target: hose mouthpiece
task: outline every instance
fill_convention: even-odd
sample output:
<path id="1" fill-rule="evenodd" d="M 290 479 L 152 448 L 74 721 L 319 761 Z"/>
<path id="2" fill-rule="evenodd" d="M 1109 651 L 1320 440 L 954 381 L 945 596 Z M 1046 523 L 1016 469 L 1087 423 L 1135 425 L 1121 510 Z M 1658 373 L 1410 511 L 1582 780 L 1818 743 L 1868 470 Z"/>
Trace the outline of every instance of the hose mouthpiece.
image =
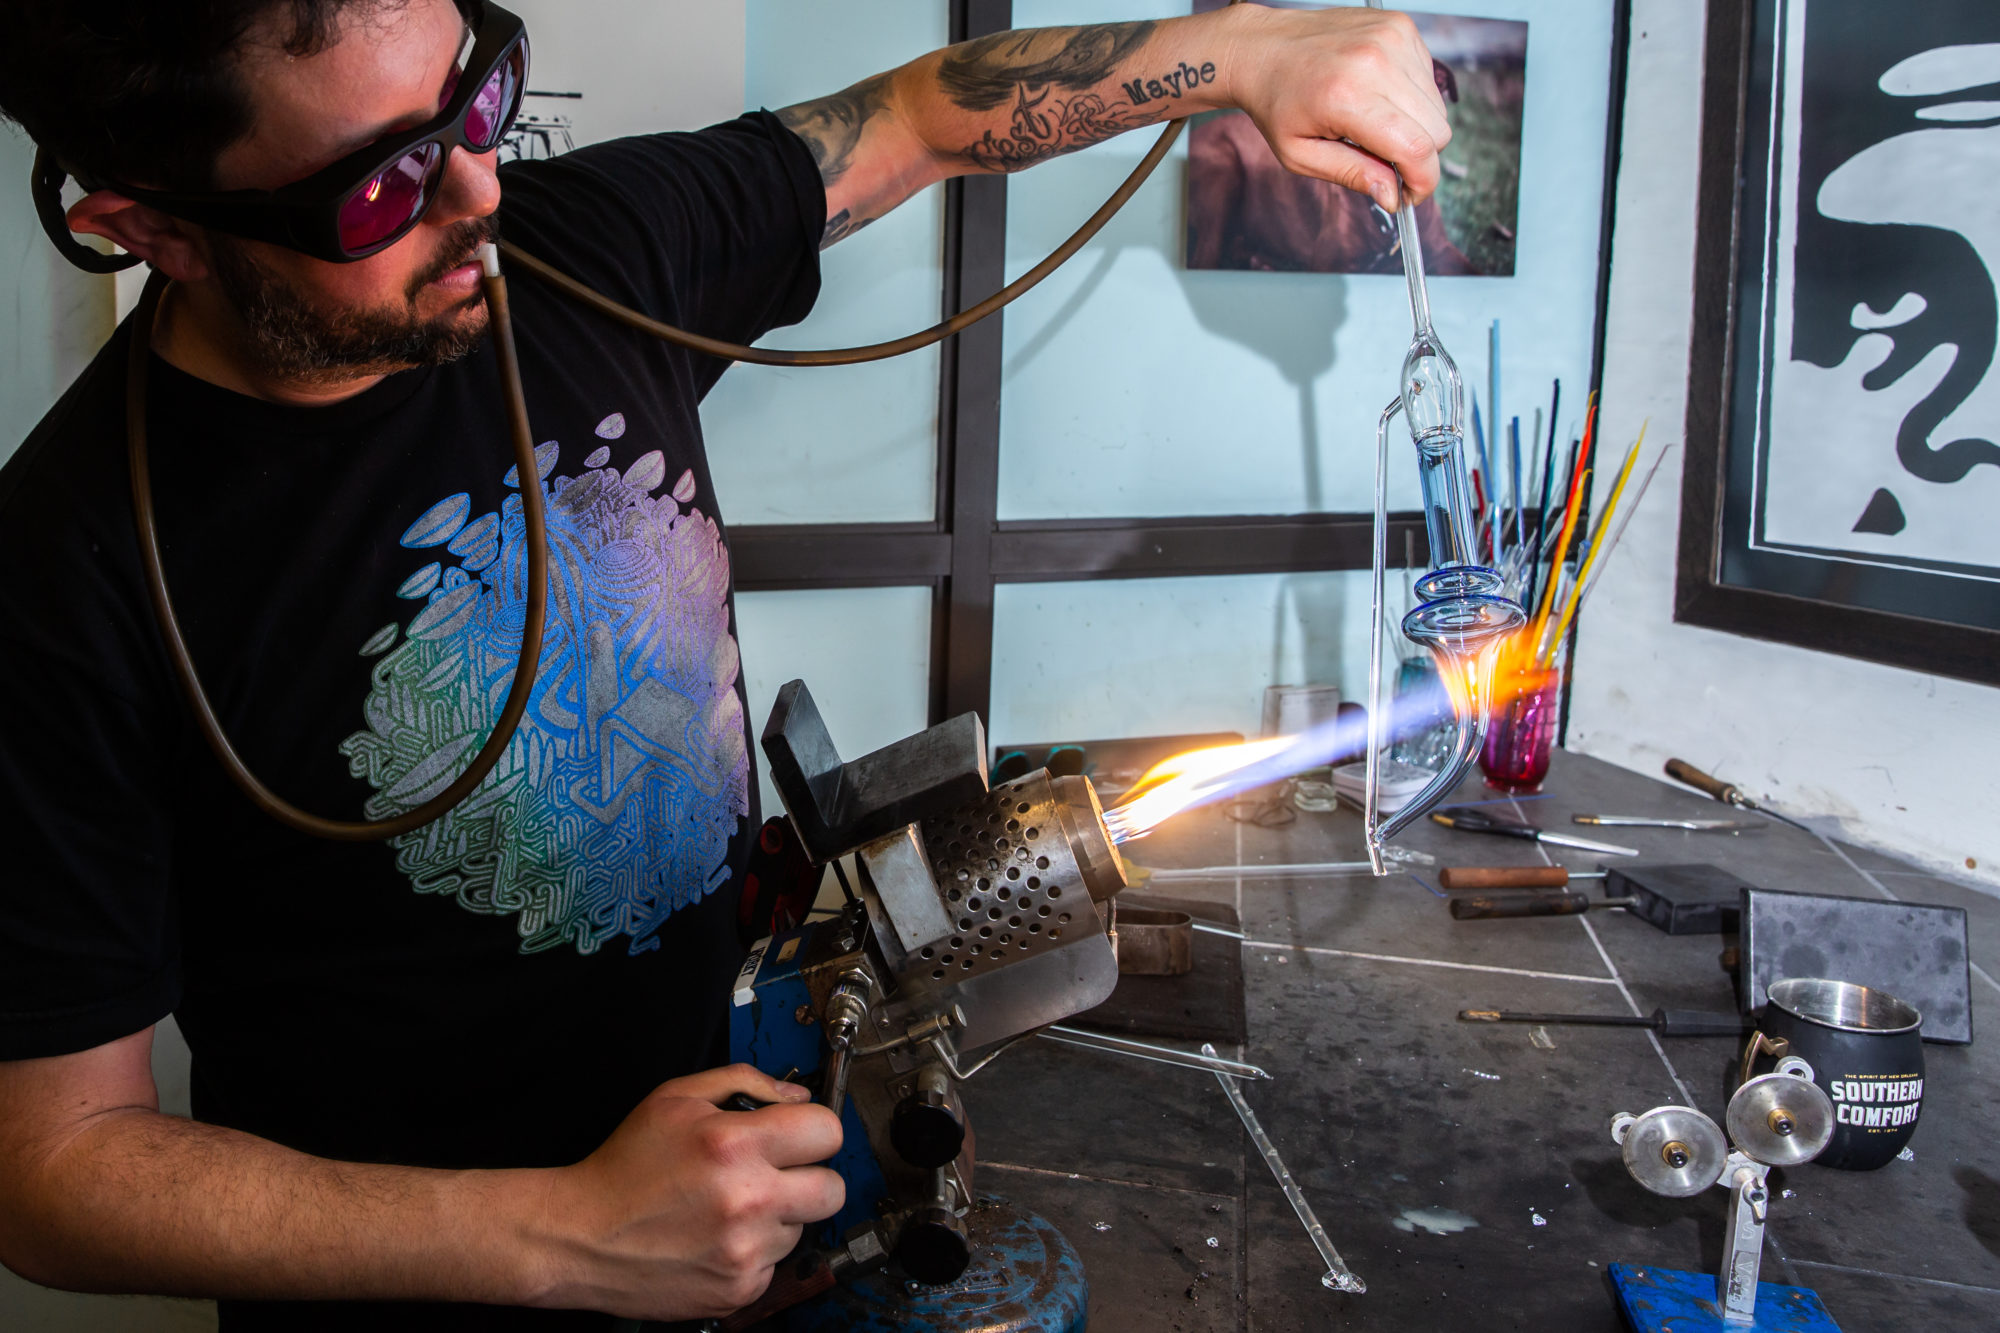
<path id="1" fill-rule="evenodd" d="M 487 242 L 480 245 L 476 253 L 482 268 L 483 275 L 487 278 L 497 278 L 501 275 L 499 248 L 494 242 Z"/>

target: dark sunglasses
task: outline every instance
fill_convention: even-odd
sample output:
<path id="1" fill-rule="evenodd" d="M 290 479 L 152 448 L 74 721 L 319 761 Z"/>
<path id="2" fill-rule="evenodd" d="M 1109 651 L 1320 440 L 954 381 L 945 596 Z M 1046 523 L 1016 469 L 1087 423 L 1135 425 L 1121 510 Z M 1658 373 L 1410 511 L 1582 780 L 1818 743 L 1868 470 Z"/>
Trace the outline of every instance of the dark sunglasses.
<path id="1" fill-rule="evenodd" d="M 486 3 L 471 52 L 445 94 L 438 114 L 423 125 L 378 140 L 304 179 L 271 191 L 249 190 L 200 194 L 163 192 L 110 184 L 109 188 L 170 215 L 237 236 L 274 243 L 329 262 L 347 262 L 364 258 L 394 244 L 418 225 L 436 199 L 451 151 L 459 147 L 480 155 L 497 149 L 519 111 L 526 82 L 529 52 L 524 21 L 518 15 Z"/>

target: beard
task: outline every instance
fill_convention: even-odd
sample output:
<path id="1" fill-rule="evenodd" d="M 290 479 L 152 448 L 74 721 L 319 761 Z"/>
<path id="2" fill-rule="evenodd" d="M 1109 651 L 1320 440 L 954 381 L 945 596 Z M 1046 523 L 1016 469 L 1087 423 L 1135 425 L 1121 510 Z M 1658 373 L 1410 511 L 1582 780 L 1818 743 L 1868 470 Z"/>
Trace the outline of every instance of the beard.
<path id="1" fill-rule="evenodd" d="M 486 333 L 487 318 L 465 316 L 483 304 L 483 294 L 475 294 L 451 309 L 427 319 L 418 314 L 418 298 L 431 283 L 474 258 L 479 245 L 498 239 L 498 219 L 489 216 L 456 223 L 445 235 L 435 260 L 410 278 L 402 306 L 372 309 L 326 308 L 259 259 L 243 241 L 213 232 L 209 258 L 219 289 L 244 324 L 244 354 L 268 377 L 313 384 L 451 363 L 474 351 Z"/>

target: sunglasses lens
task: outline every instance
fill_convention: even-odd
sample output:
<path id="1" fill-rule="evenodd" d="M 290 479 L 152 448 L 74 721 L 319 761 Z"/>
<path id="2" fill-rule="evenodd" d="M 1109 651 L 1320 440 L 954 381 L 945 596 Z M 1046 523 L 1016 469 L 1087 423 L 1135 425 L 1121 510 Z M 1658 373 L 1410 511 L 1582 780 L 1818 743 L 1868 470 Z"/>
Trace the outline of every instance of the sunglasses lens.
<path id="1" fill-rule="evenodd" d="M 521 99 L 525 57 L 525 43 L 516 47 L 490 77 L 474 98 L 467 112 L 465 134 L 468 141 L 478 151 L 490 150 L 498 144 L 512 121 Z"/>
<path id="2" fill-rule="evenodd" d="M 403 234 L 420 219 L 433 196 L 444 156 L 441 146 L 432 142 L 413 150 L 352 194 L 340 210 L 339 227 L 341 243 L 348 253 L 357 255 L 379 247 Z"/>

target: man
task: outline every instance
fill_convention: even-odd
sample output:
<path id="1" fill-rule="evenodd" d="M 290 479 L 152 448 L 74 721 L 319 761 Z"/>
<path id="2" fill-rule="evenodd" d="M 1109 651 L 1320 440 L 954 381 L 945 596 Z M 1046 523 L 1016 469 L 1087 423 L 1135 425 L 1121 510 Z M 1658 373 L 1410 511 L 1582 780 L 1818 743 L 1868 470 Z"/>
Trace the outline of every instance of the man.
<path id="1" fill-rule="evenodd" d="M 724 1313 L 755 1298 L 805 1225 L 838 1209 L 837 1121 L 796 1088 L 719 1060 L 735 893 L 753 809 L 728 572 L 694 409 L 725 367 L 624 330 L 523 277 L 512 292 L 541 478 L 512 470 L 473 249 L 497 230 L 610 295 L 692 329 L 746 342 L 806 314 L 817 291 L 817 251 L 953 173 L 1012 170 L 1170 116 L 1230 105 L 1250 111 L 1288 165 L 1394 202 L 1392 162 L 1427 195 L 1448 133 L 1422 45 L 1401 17 L 1243 7 L 1186 19 L 1005 34 L 939 52 L 827 98 L 696 133 L 619 141 L 497 171 L 491 151 L 521 75 L 501 11 L 472 0 L 5 0 L 0 105 L 89 190 L 67 221 L 142 256 L 171 282 L 152 328 L 125 326 L 0 473 L 0 683 L 10 703 L 0 754 L 0 1262 L 56 1287 L 220 1296 L 225 1328 L 586 1328 Z M 458 810 L 390 844 L 313 842 L 258 814 L 204 750 L 175 687 L 141 581 L 123 458 L 127 339 L 149 339 L 147 427 L 166 572 L 202 682 L 254 772 L 317 813 L 377 818 L 414 807 L 449 781 L 491 726 L 520 645 L 521 485 L 541 485 L 549 506 L 551 608 L 534 699 L 505 761 Z M 171 1011 L 193 1049 L 196 1122 L 159 1114 L 147 1063 L 153 1024 Z M 303 180 L 318 201 L 286 210 L 256 194 Z M 736 1091 L 776 1104 L 748 1114 L 717 1109 Z"/>

